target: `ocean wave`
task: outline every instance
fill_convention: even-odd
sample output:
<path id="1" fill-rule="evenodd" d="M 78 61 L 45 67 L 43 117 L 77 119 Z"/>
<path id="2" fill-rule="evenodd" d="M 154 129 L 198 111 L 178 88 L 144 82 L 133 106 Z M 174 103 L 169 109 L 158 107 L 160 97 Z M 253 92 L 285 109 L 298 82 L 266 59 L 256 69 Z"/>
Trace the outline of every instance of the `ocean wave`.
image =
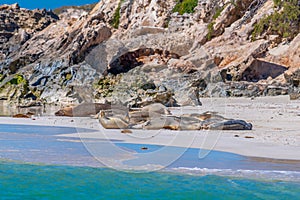
<path id="1" fill-rule="evenodd" d="M 218 169 L 200 168 L 196 167 L 192 168 L 184 167 L 177 167 L 179 168 L 174 168 L 168 169 L 173 172 L 188 174 L 191 175 L 207 176 L 206 175 L 228 176 L 240 177 L 244 178 L 259 179 L 276 180 L 289 181 L 296 182 L 300 182 L 300 172 L 296 171 L 287 171 L 265 170 L 250 170 L 240 169 L 236 170 L 232 169 Z"/>

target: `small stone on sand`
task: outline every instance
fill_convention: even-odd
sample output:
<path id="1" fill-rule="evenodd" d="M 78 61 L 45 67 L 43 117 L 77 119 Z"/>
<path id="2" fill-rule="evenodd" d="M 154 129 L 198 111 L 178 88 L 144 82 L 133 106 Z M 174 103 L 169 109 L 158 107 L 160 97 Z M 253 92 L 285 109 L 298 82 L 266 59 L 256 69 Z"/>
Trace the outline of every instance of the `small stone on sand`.
<path id="1" fill-rule="evenodd" d="M 128 129 L 125 129 L 121 131 L 121 133 L 128 134 L 132 133 L 132 131 Z"/>

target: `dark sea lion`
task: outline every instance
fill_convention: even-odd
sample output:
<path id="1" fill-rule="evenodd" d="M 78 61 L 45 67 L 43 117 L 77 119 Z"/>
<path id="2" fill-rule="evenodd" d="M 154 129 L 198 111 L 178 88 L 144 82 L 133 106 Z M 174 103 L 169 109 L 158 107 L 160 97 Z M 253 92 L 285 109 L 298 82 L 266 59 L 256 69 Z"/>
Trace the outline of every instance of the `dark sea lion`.
<path id="1" fill-rule="evenodd" d="M 250 123 L 248 123 L 243 120 L 226 120 L 228 121 L 219 122 L 208 125 L 208 129 L 213 130 L 252 130 L 252 124 Z"/>

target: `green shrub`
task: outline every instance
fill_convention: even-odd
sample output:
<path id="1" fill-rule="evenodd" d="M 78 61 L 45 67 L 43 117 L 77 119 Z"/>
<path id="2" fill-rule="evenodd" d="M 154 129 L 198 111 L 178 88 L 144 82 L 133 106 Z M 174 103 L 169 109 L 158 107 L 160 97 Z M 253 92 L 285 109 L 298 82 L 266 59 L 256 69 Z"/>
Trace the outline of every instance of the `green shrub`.
<path id="1" fill-rule="evenodd" d="M 213 16 L 214 21 L 216 19 L 220 16 L 222 11 L 224 10 L 225 6 L 222 7 L 218 8 L 217 7 L 215 14 Z"/>
<path id="2" fill-rule="evenodd" d="M 113 16 L 113 18 L 111 22 L 111 25 L 115 28 L 117 29 L 119 27 L 120 21 L 120 16 L 121 18 L 120 13 L 121 5 L 124 0 L 120 0 L 117 8 Z"/>
<path id="3" fill-rule="evenodd" d="M 207 27 L 208 29 L 207 40 L 211 40 L 213 36 L 214 28 L 213 27 L 215 23 L 216 22 L 212 22 L 210 23 L 209 23 Z"/>
<path id="4" fill-rule="evenodd" d="M 298 5 L 298 0 L 291 0 L 287 1 L 273 0 L 274 1 L 274 5 L 277 7 L 274 13 L 268 16 L 262 18 L 259 22 L 254 25 L 254 29 L 252 33 L 252 39 L 254 40 L 259 36 L 265 33 L 269 35 L 275 34 L 278 35 L 283 38 L 293 39 L 299 32 L 300 30 L 300 9 Z"/>
<path id="5" fill-rule="evenodd" d="M 21 75 L 17 74 L 13 77 L 15 78 L 12 78 L 9 82 L 9 84 L 16 85 L 24 84 L 25 86 L 27 83 L 26 79 Z"/>
<path id="6" fill-rule="evenodd" d="M 273 0 L 274 4 L 276 7 L 281 5 L 282 1 L 283 0 Z"/>
<path id="7" fill-rule="evenodd" d="M 68 81 L 72 79 L 72 75 L 73 74 L 69 73 L 65 75 L 65 79 Z"/>
<path id="8" fill-rule="evenodd" d="M 198 4 L 198 0 L 177 0 L 177 4 L 175 6 L 172 11 L 173 13 L 177 12 L 181 15 L 183 15 L 185 13 L 194 13 L 194 9 Z"/>
<path id="9" fill-rule="evenodd" d="M 7 93 L 7 91 L 9 91 L 13 90 L 17 91 L 17 90 L 21 92 L 21 96 L 24 96 L 29 90 L 28 86 L 28 82 L 23 75 L 17 74 L 16 74 L 9 80 L 11 81 L 6 82 L 0 89 L 0 93 L 3 93 L 1 92 L 6 91 L 5 96 Z"/>

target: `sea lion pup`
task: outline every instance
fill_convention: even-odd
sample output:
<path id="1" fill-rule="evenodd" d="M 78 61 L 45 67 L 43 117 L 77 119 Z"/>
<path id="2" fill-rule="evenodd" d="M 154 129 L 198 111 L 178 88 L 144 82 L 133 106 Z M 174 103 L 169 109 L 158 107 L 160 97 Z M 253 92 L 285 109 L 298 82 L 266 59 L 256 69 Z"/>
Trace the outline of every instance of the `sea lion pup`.
<path id="1" fill-rule="evenodd" d="M 216 123 L 214 123 L 208 126 L 209 129 L 212 130 L 252 130 L 252 124 L 250 123 L 248 123 L 243 120 L 227 120 L 227 121 Z"/>
<path id="2" fill-rule="evenodd" d="M 61 116 L 78 117 L 88 117 L 88 116 L 97 114 L 101 110 L 106 110 L 111 109 L 111 105 L 110 104 L 94 103 L 83 103 L 74 107 L 66 107 L 61 109 L 54 114 L 57 116 Z"/>
<path id="3" fill-rule="evenodd" d="M 99 120 L 100 124 L 106 129 L 124 129 L 128 128 L 129 124 L 129 123 L 120 117 L 110 116 L 112 117 L 106 117 L 104 111 L 100 111 Z"/>

